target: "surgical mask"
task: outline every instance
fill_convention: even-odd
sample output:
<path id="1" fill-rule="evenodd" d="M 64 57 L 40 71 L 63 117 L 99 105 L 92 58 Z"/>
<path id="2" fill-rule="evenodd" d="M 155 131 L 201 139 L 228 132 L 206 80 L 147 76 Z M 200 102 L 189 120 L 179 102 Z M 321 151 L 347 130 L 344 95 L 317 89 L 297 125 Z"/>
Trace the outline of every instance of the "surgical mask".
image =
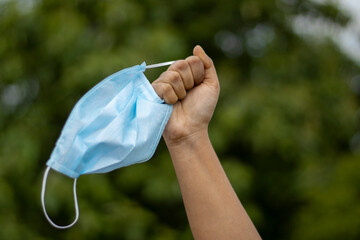
<path id="1" fill-rule="evenodd" d="M 145 62 L 139 65 L 122 70 L 106 78 L 94 87 L 81 98 L 74 107 L 63 128 L 61 134 L 47 163 L 47 167 L 44 174 L 41 195 L 41 200 L 45 216 L 52 226 L 63 229 L 73 226 L 79 218 L 79 212 L 76 191 L 76 183 L 79 176 L 83 174 L 104 173 L 123 167 L 149 160 L 155 151 L 165 127 L 172 113 L 172 105 L 165 104 L 163 100 L 159 98 L 144 74 L 145 69 L 170 65 L 174 61 L 146 66 Z M 74 178 L 73 190 L 75 209 L 75 220 L 67 226 L 59 226 L 50 219 L 46 211 L 45 202 L 45 193 L 47 177 L 51 168 L 69 177 Z"/>

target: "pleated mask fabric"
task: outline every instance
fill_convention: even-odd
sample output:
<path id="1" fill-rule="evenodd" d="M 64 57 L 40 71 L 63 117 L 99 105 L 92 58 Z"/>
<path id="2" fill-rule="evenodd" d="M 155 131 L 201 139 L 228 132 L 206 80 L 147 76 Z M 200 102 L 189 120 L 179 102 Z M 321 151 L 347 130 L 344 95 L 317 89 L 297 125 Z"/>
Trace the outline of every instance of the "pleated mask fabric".
<path id="1" fill-rule="evenodd" d="M 143 72 L 148 68 L 169 65 L 173 62 L 169 62 L 147 66 L 145 62 L 140 65 L 130 67 L 113 74 L 99 83 L 88 92 L 76 103 L 65 124 L 49 159 L 46 164 L 47 168 L 44 175 L 41 198 L 45 215 L 51 224 L 58 228 L 69 228 L 77 221 L 79 215 L 76 194 L 76 180 L 81 174 L 104 173 L 123 167 L 149 160 L 153 155 L 172 112 L 172 105 L 168 105 L 157 95 Z M 74 179 L 74 196 L 76 215 L 74 222 L 66 226 L 59 226 L 52 222 L 46 212 L 44 199 L 47 178 L 50 168 Z"/>

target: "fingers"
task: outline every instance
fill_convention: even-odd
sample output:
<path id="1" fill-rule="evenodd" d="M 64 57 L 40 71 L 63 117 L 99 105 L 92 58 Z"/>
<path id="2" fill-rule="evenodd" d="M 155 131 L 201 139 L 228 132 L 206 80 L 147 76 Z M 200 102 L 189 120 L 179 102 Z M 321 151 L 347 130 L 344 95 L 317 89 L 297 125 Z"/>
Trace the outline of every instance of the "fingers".
<path id="1" fill-rule="evenodd" d="M 170 66 L 168 70 L 162 73 L 158 79 L 152 83 L 153 88 L 160 98 L 164 99 L 166 103 L 171 104 L 175 104 L 179 100 L 184 99 L 186 95 L 186 91 L 192 89 L 196 85 L 200 84 L 204 77 L 204 66 L 200 58 L 195 56 L 191 56 L 185 60 L 181 60 L 177 61 Z"/>
<path id="2" fill-rule="evenodd" d="M 161 99 L 162 99 L 168 104 L 174 104 L 178 101 L 178 97 L 175 92 L 171 84 L 164 82 L 153 82 L 152 85 L 155 91 Z"/>
<path id="3" fill-rule="evenodd" d="M 161 74 L 161 75 L 159 78 L 159 82 L 165 83 L 170 85 L 173 89 L 178 99 L 182 99 L 186 96 L 186 92 L 183 80 L 180 73 L 175 71 L 168 70 Z"/>
<path id="4" fill-rule="evenodd" d="M 199 85 L 205 80 L 210 84 L 214 86 L 218 87 L 218 82 L 215 68 L 211 58 L 208 57 L 204 51 L 200 46 L 196 46 L 193 51 L 194 55 L 189 57 L 184 60 L 177 61 L 170 66 L 167 71 L 160 75 L 158 79 L 152 83 L 154 89 L 160 98 L 164 99 L 166 103 L 171 104 L 175 104 L 179 100 L 183 100 L 186 96 L 186 92 L 190 90 L 195 86 Z"/>
<path id="5" fill-rule="evenodd" d="M 180 76 L 184 86 L 186 90 L 187 90 L 191 89 L 194 85 L 194 80 L 193 78 L 191 69 L 187 61 L 183 60 L 178 60 L 180 61 L 177 61 L 170 66 L 168 70 L 177 72 Z"/>
<path id="6" fill-rule="evenodd" d="M 175 71 L 168 70 L 161 74 L 159 78 L 155 81 L 152 84 L 153 87 L 155 91 L 159 96 L 160 98 L 164 99 L 166 103 L 171 104 L 175 104 L 179 99 L 183 99 L 186 95 L 186 90 L 180 73 Z"/>

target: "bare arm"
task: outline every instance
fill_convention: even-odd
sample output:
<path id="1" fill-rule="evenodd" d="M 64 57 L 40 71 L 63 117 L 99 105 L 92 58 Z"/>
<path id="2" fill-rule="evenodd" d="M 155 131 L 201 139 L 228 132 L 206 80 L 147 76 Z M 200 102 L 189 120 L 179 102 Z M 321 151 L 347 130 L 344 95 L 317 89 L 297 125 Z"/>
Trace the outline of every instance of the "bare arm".
<path id="1" fill-rule="evenodd" d="M 195 47 L 194 55 L 181 62 L 174 63 L 153 85 L 155 91 L 169 103 L 175 104 L 173 113 L 166 127 L 163 135 L 171 156 L 181 190 L 189 223 L 195 239 L 199 240 L 204 239 L 208 240 L 215 239 L 261 239 L 259 235 L 234 191 L 219 161 L 208 137 L 208 126 L 216 105 L 219 93 L 219 84 L 214 66 L 211 60 L 200 47 Z"/>

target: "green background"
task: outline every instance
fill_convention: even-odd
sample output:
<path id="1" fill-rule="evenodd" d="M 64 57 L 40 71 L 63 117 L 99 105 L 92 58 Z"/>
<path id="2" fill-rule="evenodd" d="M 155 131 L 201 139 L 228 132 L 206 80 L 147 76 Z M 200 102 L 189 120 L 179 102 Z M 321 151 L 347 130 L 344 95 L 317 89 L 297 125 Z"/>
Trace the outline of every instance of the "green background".
<path id="1" fill-rule="evenodd" d="M 201 44 L 215 62 L 221 85 L 221 95 L 209 130 L 214 147 L 235 190 L 260 233 L 264 239 L 360 239 L 360 162 L 359 105 L 360 87 L 359 66 L 342 53 L 329 38 L 319 40 L 310 36 L 295 34 L 289 20 L 293 16 L 304 14 L 323 18 L 342 29 L 349 23 L 349 17 L 334 6 L 299 0 L 276 1 L 256 0 L 179 0 L 171 1 L 149 0 L 99 0 L 35 1 L 0 1 L 0 239 L 8 240 L 27 239 L 165 239 L 192 239 L 175 174 L 165 144 L 161 142 L 153 158 L 148 162 L 117 170 L 107 174 L 83 175 L 78 182 L 78 194 L 80 209 L 80 218 L 77 224 L 69 230 L 58 230 L 50 226 L 43 215 L 40 202 L 41 181 L 46 162 L 73 106 L 86 91 L 110 74 L 145 61 L 149 64 L 184 58 L 192 54 L 192 48 L 197 44 Z M 50 215 L 58 224 L 67 224 L 73 220 L 72 180 L 52 171 L 48 180 L 47 206 Z M 163 69 L 147 70 L 146 74 L 152 82 Z"/>

